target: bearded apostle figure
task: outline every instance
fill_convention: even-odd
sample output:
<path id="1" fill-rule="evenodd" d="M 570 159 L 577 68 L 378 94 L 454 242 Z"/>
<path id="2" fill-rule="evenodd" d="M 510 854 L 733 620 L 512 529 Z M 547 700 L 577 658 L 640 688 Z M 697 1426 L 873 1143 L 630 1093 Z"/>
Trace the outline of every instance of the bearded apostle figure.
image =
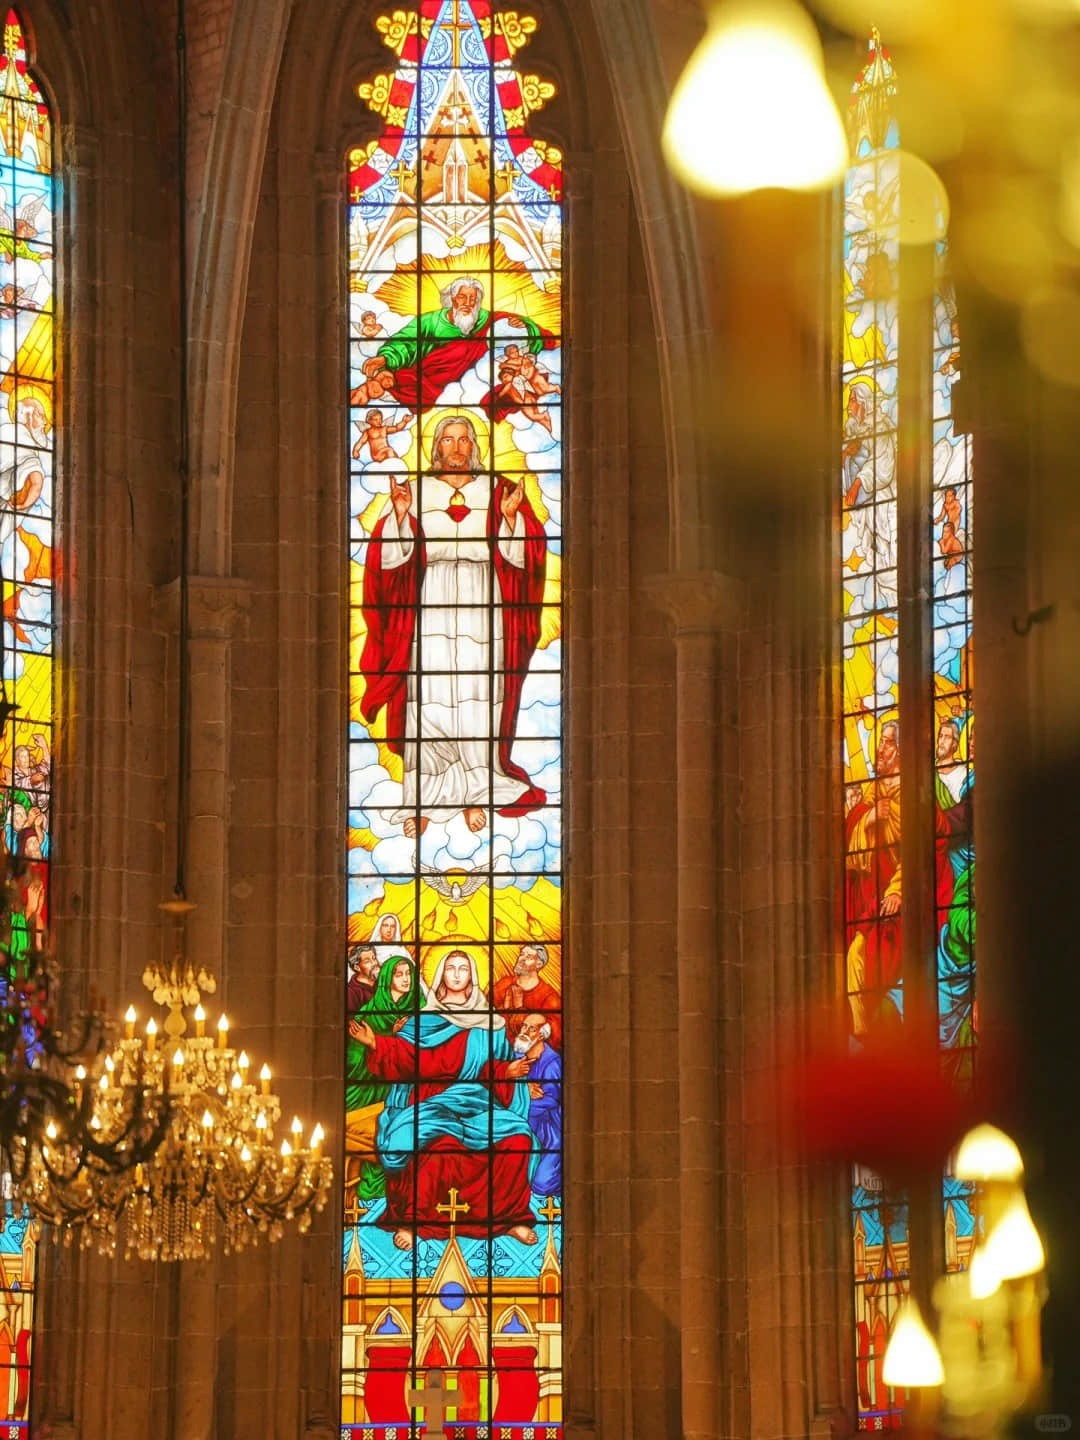
<path id="1" fill-rule="evenodd" d="M 505 815 L 522 815 L 544 804 L 547 796 L 511 758 L 524 679 L 539 640 L 546 556 L 544 531 L 524 493 L 524 482 L 480 475 L 481 453 L 472 419 L 464 415 L 448 415 L 434 429 L 430 473 L 421 477 L 416 496 L 409 480 L 391 476 L 389 501 L 367 544 L 362 607 L 368 630 L 360 663 L 366 686 L 361 709 L 369 725 L 386 710 L 386 744 L 403 759 L 402 807 L 390 815 L 411 839 L 427 829 L 430 810 L 460 811 L 474 834 L 485 828 L 488 806 Z"/>
<path id="2" fill-rule="evenodd" d="M 446 386 L 460 379 L 491 352 L 492 334 L 499 323 L 527 333 L 526 348 L 531 353 L 554 348 L 558 340 L 532 319 L 502 311 L 490 311 L 483 309 L 484 289 L 482 281 L 472 276 L 460 276 L 447 285 L 440 295 L 441 308 L 415 317 L 383 344 L 361 367 L 369 383 L 381 384 L 381 375 L 393 375 L 392 394 L 399 403 L 413 410 L 437 404 Z M 353 397 L 353 404 L 362 404 L 375 397 L 363 385 Z"/>
<path id="3" fill-rule="evenodd" d="M 393 1033 L 381 1034 L 361 1016 L 350 1027 L 350 1035 L 366 1048 L 368 1074 L 390 1085 L 376 1131 L 376 1143 L 386 1182 L 386 1207 L 376 1224 L 394 1232 L 395 1246 L 411 1249 L 416 1239 L 447 1235 L 446 1198 L 454 1190 L 463 1204 L 455 1224 L 457 1234 L 482 1237 L 505 1233 L 529 1246 L 537 1243 L 531 1204 L 530 1173 L 536 1164 L 535 1142 L 529 1124 L 530 1092 L 526 1082 L 533 1060 L 514 1053 L 502 1017 L 491 1012 L 472 956 L 460 950 L 446 954 L 435 972 L 422 1010 Z"/>

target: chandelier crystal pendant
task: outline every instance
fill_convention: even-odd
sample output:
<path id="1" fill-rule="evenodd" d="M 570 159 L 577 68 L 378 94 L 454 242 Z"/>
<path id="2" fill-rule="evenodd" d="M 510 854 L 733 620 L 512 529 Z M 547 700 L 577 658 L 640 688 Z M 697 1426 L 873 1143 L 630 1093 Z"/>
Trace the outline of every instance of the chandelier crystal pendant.
<path id="1" fill-rule="evenodd" d="M 107 1122 L 89 1082 L 89 1073 L 107 1075 L 105 1018 L 98 1012 L 77 1015 L 65 1029 L 56 1028 L 56 967 L 50 951 L 35 938 L 16 943 L 11 917 L 18 912 L 19 860 L 10 856 L 0 863 L 0 1174 L 3 1196 L 16 1216 L 27 1205 L 36 1220 L 48 1220 L 36 1204 L 44 1188 L 62 1199 L 62 1208 L 81 1224 L 96 1211 L 99 1195 L 122 1183 L 122 1175 L 150 1156 L 165 1134 L 168 1111 L 163 1097 L 155 1093 L 137 1067 L 123 1079 L 112 1078 Z"/>
<path id="2" fill-rule="evenodd" d="M 91 1130 L 112 1143 L 128 1121 L 132 1092 L 141 1093 L 144 1110 L 166 1116 L 160 1142 L 134 1165 L 119 1171 L 82 1163 L 61 1126 L 54 1125 L 43 1146 L 32 1154 L 27 1176 L 30 1202 L 39 1219 L 58 1228 L 66 1240 L 114 1256 L 122 1239 L 124 1257 L 166 1261 L 206 1259 L 221 1238 L 226 1254 L 264 1239 L 276 1242 L 290 1221 L 305 1233 L 329 1196 L 332 1163 L 322 1152 L 322 1127 L 316 1124 L 305 1145 L 301 1121 L 294 1117 L 287 1135 L 277 1138 L 282 1113 L 279 1098 L 271 1092 L 271 1071 L 263 1064 L 254 1083 L 250 1058 L 230 1044 L 229 1022 L 223 1013 L 210 1031 L 201 999 L 216 989 L 214 978 L 177 955 L 169 967 L 148 967 L 142 980 L 166 1015 L 149 1017 L 141 1035 L 134 1006 L 125 1013 L 125 1035 L 105 1057 L 94 1076 L 83 1074 L 77 1084 L 80 1105 L 89 1102 Z M 182 900 L 163 907 L 179 912 L 192 908 Z M 189 1034 L 185 1009 L 193 1010 L 194 1034 Z"/>

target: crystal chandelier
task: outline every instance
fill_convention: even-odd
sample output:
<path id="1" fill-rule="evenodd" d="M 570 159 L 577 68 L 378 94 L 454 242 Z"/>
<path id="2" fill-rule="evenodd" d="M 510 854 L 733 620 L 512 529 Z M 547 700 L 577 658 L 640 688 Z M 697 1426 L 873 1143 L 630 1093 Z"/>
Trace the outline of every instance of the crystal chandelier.
<path id="1" fill-rule="evenodd" d="M 225 1253 L 282 1236 L 285 1224 L 295 1220 L 303 1233 L 326 1203 L 332 1178 L 332 1163 L 322 1152 L 322 1127 L 316 1124 L 305 1145 L 300 1119 L 293 1118 L 288 1134 L 277 1140 L 282 1106 L 271 1090 L 271 1071 L 265 1064 L 253 1084 L 249 1057 L 231 1046 L 228 1019 L 223 1013 L 210 1031 L 201 998 L 216 989 L 214 978 L 177 955 L 170 966 L 151 966 L 142 977 L 155 1002 L 168 1010 L 161 1020 L 151 1015 L 142 1034 L 136 1034 L 137 1015 L 133 1006 L 125 1013 L 125 1035 L 106 1056 L 95 1075 L 84 1074 L 78 1083 L 80 1104 L 90 1103 L 92 1131 L 111 1141 L 124 1132 L 132 1090 L 141 1090 L 151 1111 L 166 1114 L 162 1141 L 135 1164 L 118 1171 L 82 1164 L 62 1124 L 54 1124 L 40 1150 L 32 1154 L 28 1177 L 33 1210 L 41 1220 L 59 1228 L 67 1244 L 77 1235 L 80 1245 L 114 1256 L 121 1240 L 125 1257 L 169 1261 L 207 1258 L 220 1236 Z M 164 907 L 179 912 L 192 908 L 184 901 Z M 185 1008 L 193 1011 L 194 1034 L 189 1034 Z"/>
<path id="2" fill-rule="evenodd" d="M 166 1131 L 166 1099 L 145 1086 L 137 1069 L 115 1086 L 109 1124 L 103 1126 L 92 1094 L 86 1083 L 87 1067 L 104 1070 L 105 1022 L 97 1012 L 78 1015 L 66 1032 L 55 1027 L 56 978 L 54 961 L 40 934 L 18 933 L 11 920 L 19 909 L 18 893 L 20 860 L 7 856 L 0 864 L 0 1169 L 4 1197 L 17 1215 L 26 1203 L 34 1211 L 42 1183 L 71 1187 L 73 1194 L 91 1195 L 150 1157 Z"/>

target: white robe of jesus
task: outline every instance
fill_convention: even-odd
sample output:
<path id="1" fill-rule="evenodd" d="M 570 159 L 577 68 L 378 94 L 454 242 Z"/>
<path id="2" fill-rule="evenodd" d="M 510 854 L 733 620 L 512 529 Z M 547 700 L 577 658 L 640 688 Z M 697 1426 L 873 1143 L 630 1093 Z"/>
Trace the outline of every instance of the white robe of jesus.
<path id="1" fill-rule="evenodd" d="M 530 787 L 506 775 L 499 762 L 498 744 L 503 698 L 503 637 L 501 603 L 487 532 L 492 483 L 489 477 L 422 476 L 410 510 L 425 541 L 426 561 L 407 677 L 402 808 L 390 816 L 397 825 L 417 815 L 417 739 L 419 735 L 419 810 L 498 807 L 514 804 Z M 399 523 L 391 505 L 382 530 L 382 570 L 395 569 L 409 561 L 415 544 L 408 516 Z M 512 529 L 501 517 L 497 543 L 504 560 L 522 570 L 525 564 L 525 523 L 519 512 Z M 448 511 L 463 504 L 470 512 L 458 521 Z"/>

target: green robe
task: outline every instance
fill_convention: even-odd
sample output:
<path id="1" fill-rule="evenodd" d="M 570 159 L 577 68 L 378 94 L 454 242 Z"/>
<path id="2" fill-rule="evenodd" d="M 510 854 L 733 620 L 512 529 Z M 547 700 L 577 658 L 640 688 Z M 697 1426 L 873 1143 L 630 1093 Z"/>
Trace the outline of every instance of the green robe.
<path id="1" fill-rule="evenodd" d="M 358 1012 L 355 1018 L 365 1021 L 376 1034 L 384 1035 L 392 1033 L 395 1023 L 404 1015 L 415 1013 L 417 1006 L 417 986 L 415 965 L 406 955 L 391 956 L 381 967 L 374 993 Z M 346 1111 L 351 1112 L 385 1100 L 390 1085 L 371 1076 L 367 1064 L 367 1049 L 358 1041 L 349 1035 L 346 1054 Z M 403 961 L 409 964 L 411 980 L 409 989 L 405 996 L 395 1001 L 391 996 L 390 987 L 393 970 Z"/>
<path id="2" fill-rule="evenodd" d="M 426 357 L 440 344 L 446 341 L 466 339 L 450 319 L 448 310 L 438 309 L 413 318 L 392 337 L 381 345 L 377 353 L 384 359 L 389 370 L 395 372 L 402 368 L 414 368 L 419 357 Z M 524 323 L 522 343 L 532 353 L 539 353 L 544 347 L 543 331 L 535 321 L 527 317 L 520 317 Z M 480 309 L 475 329 L 482 329 L 491 315 L 488 310 Z"/>
<path id="3" fill-rule="evenodd" d="M 381 967 L 374 994 L 361 1008 L 356 1017 L 366 1022 L 376 1034 L 390 1034 L 400 1016 L 418 1013 L 417 975 L 415 965 L 406 955 L 390 957 Z M 350 1035 L 346 1045 L 346 1111 L 353 1112 L 385 1101 L 391 1083 L 371 1077 L 367 1063 L 368 1050 Z M 385 1181 L 381 1165 L 363 1160 L 357 1182 L 357 1199 L 364 1202 L 385 1194 Z M 402 960 L 410 965 L 411 985 L 405 996 L 395 1001 L 390 994 L 390 983 L 394 969 Z"/>

